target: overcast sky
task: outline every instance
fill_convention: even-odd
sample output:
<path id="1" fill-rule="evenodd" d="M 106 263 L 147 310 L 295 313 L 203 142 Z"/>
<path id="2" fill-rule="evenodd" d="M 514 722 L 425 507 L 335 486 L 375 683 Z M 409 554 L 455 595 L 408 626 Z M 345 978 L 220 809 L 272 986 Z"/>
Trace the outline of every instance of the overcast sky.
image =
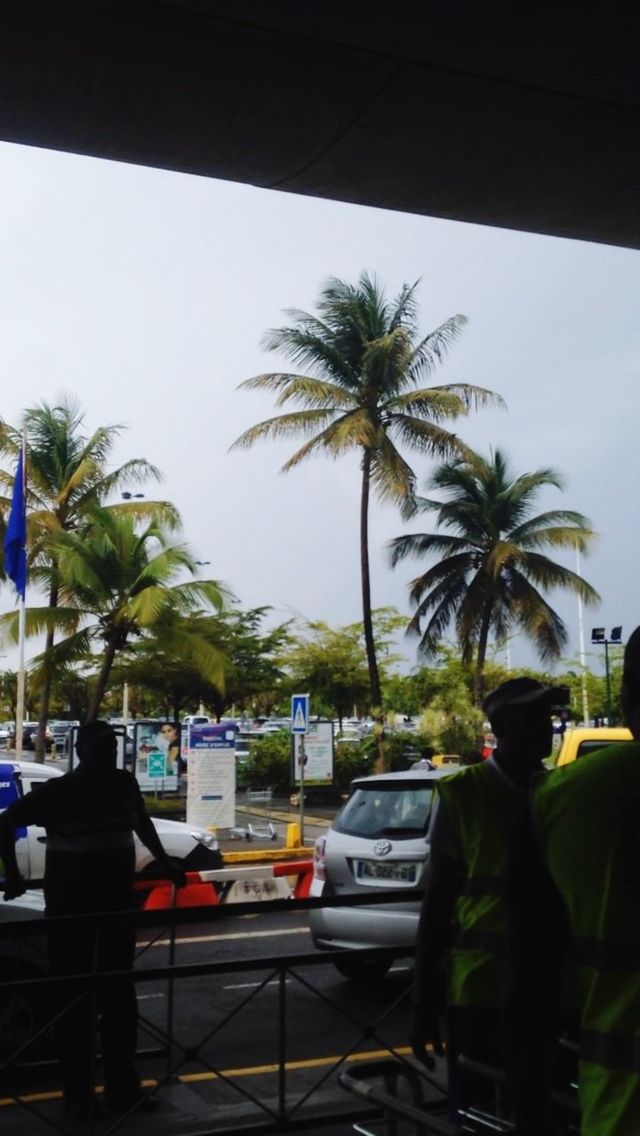
<path id="1" fill-rule="evenodd" d="M 263 442 L 250 451 L 227 452 L 242 430 L 273 413 L 272 397 L 235 389 L 243 379 L 278 366 L 278 357 L 260 350 L 262 332 L 284 322 L 283 308 L 313 309 L 323 282 L 332 275 L 354 281 L 364 268 L 377 275 L 391 293 L 419 278 L 420 325 L 424 333 L 457 312 L 471 320 L 434 382 L 474 382 L 499 392 L 509 405 L 506 413 L 481 411 L 458 424 L 458 432 L 478 450 L 499 445 L 510 454 L 518 472 L 552 464 L 563 475 L 566 491 L 545 494 L 540 507 L 569 507 L 586 513 L 599 535 L 583 573 L 602 595 L 601 607 L 586 611 L 585 626 L 623 624 L 625 637 L 640 620 L 637 590 L 637 396 L 640 362 L 640 253 L 328 202 L 179 174 L 0 144 L 0 180 L 2 185 L 0 337 L 4 369 L 0 416 L 16 424 L 24 407 L 72 391 L 85 407 L 87 430 L 115 421 L 128 425 L 114 457 L 145 457 L 165 472 L 163 493 L 182 510 L 186 536 L 212 575 L 227 582 L 244 606 L 271 604 L 279 621 L 295 614 L 342 624 L 360 619 L 357 462 L 315 458 L 287 476 L 277 472 L 293 446 Z M 405 530 L 394 510 L 373 504 L 371 530 L 373 604 L 391 604 L 408 613 L 407 582 L 419 567 L 408 561 L 393 573 L 386 564 L 385 541 Z M 576 600 L 555 597 L 572 635 L 568 654 L 578 654 Z M 520 636 L 512 644 L 513 665 L 534 662 Z M 416 662 L 414 641 L 404 641 L 408 664 Z M 429 468 L 417 464 L 421 481 Z"/>

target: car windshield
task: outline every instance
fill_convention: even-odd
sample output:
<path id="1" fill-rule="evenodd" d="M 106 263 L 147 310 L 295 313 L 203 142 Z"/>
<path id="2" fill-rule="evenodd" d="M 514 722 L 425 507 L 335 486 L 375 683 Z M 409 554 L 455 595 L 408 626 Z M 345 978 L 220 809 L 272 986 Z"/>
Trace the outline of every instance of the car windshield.
<path id="1" fill-rule="evenodd" d="M 429 823 L 433 792 L 432 785 L 400 785 L 377 783 L 357 787 L 334 822 L 333 828 L 337 831 L 354 836 L 373 838 L 384 836 L 399 838 L 426 834 Z"/>

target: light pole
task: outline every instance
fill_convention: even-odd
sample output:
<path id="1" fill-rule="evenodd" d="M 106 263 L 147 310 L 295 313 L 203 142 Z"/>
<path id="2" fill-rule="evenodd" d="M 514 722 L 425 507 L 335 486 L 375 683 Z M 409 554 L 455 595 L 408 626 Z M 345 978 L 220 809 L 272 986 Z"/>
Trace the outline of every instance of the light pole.
<path id="1" fill-rule="evenodd" d="M 593 628 L 591 638 L 592 644 L 604 644 L 605 648 L 606 699 L 607 725 L 611 725 L 611 708 L 612 704 L 611 693 L 611 684 L 608 648 L 610 644 L 620 645 L 622 636 L 622 625 L 611 628 L 610 637 L 607 639 L 605 628 Z"/>

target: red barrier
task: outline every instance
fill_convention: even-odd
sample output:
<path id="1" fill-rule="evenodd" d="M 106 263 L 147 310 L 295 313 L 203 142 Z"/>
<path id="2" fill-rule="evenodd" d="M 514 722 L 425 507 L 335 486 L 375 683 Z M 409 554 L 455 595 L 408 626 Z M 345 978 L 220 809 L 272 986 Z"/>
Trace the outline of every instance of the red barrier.
<path id="1" fill-rule="evenodd" d="M 180 908 L 217 905 L 219 901 L 217 892 L 213 883 L 203 883 L 198 872 L 186 873 L 187 883 L 184 888 L 175 889 L 171 883 L 162 881 L 152 887 L 145 899 L 142 906 L 142 910 L 155 910 L 175 907 Z"/>
<path id="2" fill-rule="evenodd" d="M 278 863 L 273 865 L 273 873 L 274 877 L 283 876 L 290 876 L 297 875 L 297 880 L 293 892 L 293 898 L 299 899 L 308 897 L 310 891 L 313 875 L 313 860 L 303 860 Z"/>
<path id="3" fill-rule="evenodd" d="M 138 880 L 135 885 L 137 890 L 143 890 L 147 892 L 142 905 L 142 910 L 155 910 L 217 905 L 221 902 L 215 884 L 201 879 L 201 874 L 197 872 L 187 872 L 187 886 L 174 890 L 174 886 L 166 880 L 150 881 Z M 258 865 L 252 870 L 247 869 L 247 874 L 255 875 L 262 874 L 266 877 L 296 877 L 292 895 L 294 899 L 304 898 L 309 895 L 313 876 L 313 860 L 300 860 Z M 233 869 L 226 869 L 210 873 L 218 880 L 222 878 L 232 881 L 234 877 Z M 238 872 L 238 878 L 242 878 L 242 873 Z"/>

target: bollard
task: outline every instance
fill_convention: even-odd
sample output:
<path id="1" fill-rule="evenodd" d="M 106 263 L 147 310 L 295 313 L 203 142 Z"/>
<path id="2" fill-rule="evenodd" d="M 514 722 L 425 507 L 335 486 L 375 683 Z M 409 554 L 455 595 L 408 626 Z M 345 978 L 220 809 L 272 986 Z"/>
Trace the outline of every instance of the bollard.
<path id="1" fill-rule="evenodd" d="M 285 847 L 288 848 L 296 848 L 301 847 L 301 843 L 300 824 L 292 822 L 287 824 Z"/>

